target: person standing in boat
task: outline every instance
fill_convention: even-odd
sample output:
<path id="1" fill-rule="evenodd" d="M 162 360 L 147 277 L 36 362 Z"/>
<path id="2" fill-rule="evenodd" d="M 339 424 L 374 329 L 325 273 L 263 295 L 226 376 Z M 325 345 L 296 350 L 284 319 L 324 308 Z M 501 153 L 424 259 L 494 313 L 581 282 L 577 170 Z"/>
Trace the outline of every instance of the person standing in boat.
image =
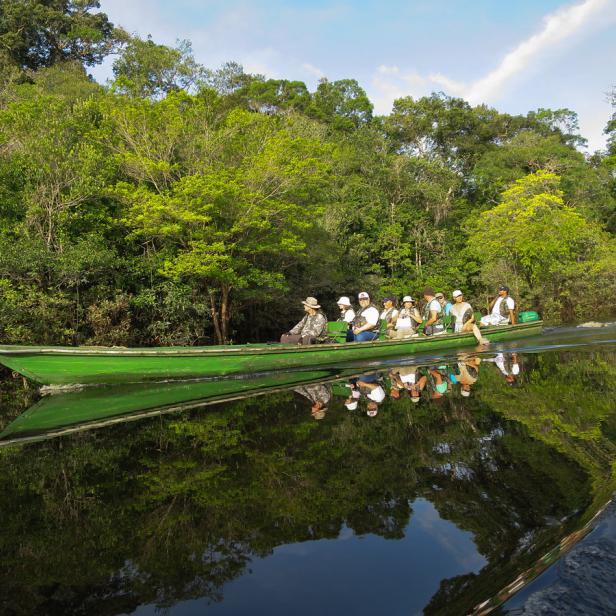
<path id="1" fill-rule="evenodd" d="M 353 340 L 359 342 L 372 341 L 378 338 L 379 332 L 379 314 L 378 310 L 371 302 L 368 292 L 359 292 L 358 297 L 360 307 L 357 312 L 353 325 Z"/>
<path id="2" fill-rule="evenodd" d="M 487 344 L 490 342 L 482 336 L 475 322 L 474 312 L 472 307 L 469 303 L 465 301 L 462 291 L 456 288 L 452 294 L 455 303 L 452 307 L 450 313 L 454 320 L 454 333 L 459 333 L 472 332 L 480 344 Z"/>
<path id="3" fill-rule="evenodd" d="M 415 300 L 408 295 L 403 297 L 403 308 L 399 311 L 394 330 L 388 332 L 388 336 L 393 339 L 402 339 L 419 336 L 416 332 L 417 327 L 422 323 L 422 318 L 415 304 Z"/>
<path id="4" fill-rule="evenodd" d="M 340 314 L 339 321 L 347 323 L 347 328 L 346 341 L 353 341 L 352 325 L 355 318 L 356 314 L 351 304 L 349 297 L 345 296 L 341 296 L 338 301 L 337 304 L 340 310 Z"/>
<path id="5" fill-rule="evenodd" d="M 380 321 L 385 321 L 386 325 L 386 329 L 387 335 L 395 329 L 397 318 L 398 320 L 399 312 L 395 306 L 395 298 L 391 297 L 387 297 L 383 299 L 383 305 L 384 307 L 380 315 Z"/>
<path id="6" fill-rule="evenodd" d="M 514 299 L 509 296 L 509 287 L 505 285 L 501 285 L 498 290 L 498 294 L 491 302 L 489 306 L 490 314 L 483 316 L 480 322 L 482 326 L 516 324 L 515 308 L 516 306 Z"/>
<path id="7" fill-rule="evenodd" d="M 438 335 L 445 333 L 443 308 L 440 303 L 436 298 L 433 289 L 430 287 L 426 287 L 423 291 L 423 295 L 425 302 L 423 313 L 423 320 L 425 324 L 424 332 L 425 336 Z"/>
<path id="8" fill-rule="evenodd" d="M 280 343 L 314 344 L 325 340 L 327 335 L 327 318 L 322 311 L 317 299 L 313 297 L 308 297 L 302 303 L 306 313 L 302 320 L 286 333 L 281 336 Z"/>

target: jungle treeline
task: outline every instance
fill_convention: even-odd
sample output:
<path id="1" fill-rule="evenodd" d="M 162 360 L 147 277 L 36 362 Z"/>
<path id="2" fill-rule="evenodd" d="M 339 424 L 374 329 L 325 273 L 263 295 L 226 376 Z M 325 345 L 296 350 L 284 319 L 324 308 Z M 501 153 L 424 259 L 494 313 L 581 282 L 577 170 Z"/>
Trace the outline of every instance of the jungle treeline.
<path id="1" fill-rule="evenodd" d="M 276 80 L 246 73 L 236 62 L 212 69 L 197 63 L 187 40 L 170 47 L 131 35 L 111 23 L 93 0 L 3 0 L 0 10 L 0 343 L 115 344 L 190 344 L 273 339 L 301 316 L 301 298 L 317 296 L 332 319 L 337 296 L 367 290 L 377 299 L 386 294 L 416 294 L 427 284 L 448 293 L 460 287 L 477 308 L 484 308 L 500 282 L 509 285 L 521 308 L 535 308 L 551 322 L 597 319 L 614 313 L 610 300 L 616 293 L 616 112 L 606 127 L 607 151 L 584 155 L 575 111 L 542 109 L 515 116 L 438 93 L 418 99 L 399 98 L 388 116 L 377 116 L 365 92 L 354 79 L 321 80 L 313 92 L 301 81 Z M 111 55 L 114 77 L 102 86 L 87 71 Z"/>

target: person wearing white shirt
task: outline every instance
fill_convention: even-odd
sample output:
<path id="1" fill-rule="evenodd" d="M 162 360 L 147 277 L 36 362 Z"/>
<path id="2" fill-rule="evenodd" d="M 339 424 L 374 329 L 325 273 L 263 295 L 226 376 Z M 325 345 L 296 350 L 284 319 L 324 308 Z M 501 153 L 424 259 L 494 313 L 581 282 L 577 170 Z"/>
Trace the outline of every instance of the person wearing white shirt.
<path id="1" fill-rule="evenodd" d="M 509 287 L 502 285 L 498 288 L 498 295 L 494 298 L 490 304 L 490 314 L 483 316 L 480 322 L 482 326 L 516 324 L 515 309 L 515 301 L 509 295 Z"/>
<path id="2" fill-rule="evenodd" d="M 341 296 L 337 302 L 337 304 L 340 310 L 340 320 L 345 322 L 351 324 L 355 318 L 356 315 L 354 310 L 351 305 L 350 299 L 346 296 Z"/>
<path id="3" fill-rule="evenodd" d="M 376 307 L 371 303 L 369 294 L 365 291 L 358 294 L 358 299 L 360 306 L 355 318 L 352 332 L 354 336 L 354 340 L 358 342 L 372 341 L 378 338 L 379 332 L 379 313 Z"/>
<path id="4" fill-rule="evenodd" d="M 389 338 L 400 339 L 419 336 L 416 332 L 417 327 L 422 323 L 422 317 L 415 305 L 415 300 L 408 295 L 403 297 L 403 307 L 399 312 L 395 325 L 395 330 L 388 332 Z"/>
<path id="5" fill-rule="evenodd" d="M 490 342 L 482 336 L 476 324 L 473 310 L 471 305 L 465 301 L 461 290 L 457 289 L 452 292 L 454 303 L 450 311 L 454 321 L 454 333 L 459 333 L 472 332 L 480 344 L 487 344 Z"/>
<path id="6" fill-rule="evenodd" d="M 353 341 L 352 323 L 357 315 L 351 305 L 349 297 L 345 296 L 341 296 L 338 301 L 337 304 L 340 310 L 340 316 L 339 321 L 345 322 L 347 324 L 346 339 L 347 342 Z"/>
<path id="7" fill-rule="evenodd" d="M 435 297 L 435 293 L 431 287 L 426 287 L 422 292 L 425 302 L 423 313 L 423 319 L 425 323 L 424 332 L 425 336 L 445 334 L 445 330 L 443 318 L 443 309 L 440 303 Z"/>

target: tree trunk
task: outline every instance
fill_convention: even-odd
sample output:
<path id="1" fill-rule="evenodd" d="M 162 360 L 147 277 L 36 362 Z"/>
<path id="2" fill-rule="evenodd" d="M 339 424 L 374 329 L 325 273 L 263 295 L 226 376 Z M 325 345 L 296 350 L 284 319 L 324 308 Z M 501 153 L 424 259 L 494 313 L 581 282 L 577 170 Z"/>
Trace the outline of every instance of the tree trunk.
<path id="1" fill-rule="evenodd" d="M 229 308 L 229 303 L 230 287 L 226 285 L 222 285 L 221 292 L 221 331 L 223 344 L 227 344 L 229 340 L 229 323 L 230 319 Z"/>
<path id="2" fill-rule="evenodd" d="M 214 290 L 208 290 L 210 301 L 210 306 L 212 321 L 214 328 L 216 339 L 217 344 L 223 344 L 223 336 L 221 328 L 220 320 L 220 316 Z"/>

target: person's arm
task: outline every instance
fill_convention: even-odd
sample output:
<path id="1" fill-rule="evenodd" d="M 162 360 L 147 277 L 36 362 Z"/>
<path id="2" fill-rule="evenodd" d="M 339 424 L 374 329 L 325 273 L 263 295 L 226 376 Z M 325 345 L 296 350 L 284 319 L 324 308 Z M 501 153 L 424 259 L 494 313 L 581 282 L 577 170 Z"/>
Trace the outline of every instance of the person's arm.
<path id="1" fill-rule="evenodd" d="M 506 304 L 509 310 L 509 315 L 510 323 L 512 324 L 516 324 L 515 306 L 515 302 L 512 300 Z M 507 298 L 506 302 L 508 300 L 511 298 Z M 513 303 L 513 307 L 511 306 Z"/>
<path id="2" fill-rule="evenodd" d="M 423 321 L 423 319 L 417 308 L 414 308 L 411 313 L 411 317 L 417 324 L 421 324 Z"/>
<path id="3" fill-rule="evenodd" d="M 303 317 L 301 321 L 296 324 L 288 333 L 293 335 L 297 335 L 301 333 L 304 324 L 307 318 L 307 315 Z"/>
<path id="4" fill-rule="evenodd" d="M 436 310 L 431 310 L 430 313 L 430 317 L 424 326 L 428 327 L 437 321 L 438 317 L 438 314 Z"/>
<path id="5" fill-rule="evenodd" d="M 327 335 L 327 329 L 328 323 L 326 315 L 322 313 L 318 313 L 318 320 L 316 329 L 318 329 L 317 338 Z"/>
<path id="6" fill-rule="evenodd" d="M 387 329 L 394 329 L 396 325 L 399 316 L 399 312 L 397 310 L 393 310 L 391 317 L 388 322 L 387 325 Z"/>
<path id="7" fill-rule="evenodd" d="M 366 382 L 359 380 L 358 379 L 357 384 L 357 385 L 371 391 L 375 390 L 376 388 L 380 386 L 379 383 L 375 382 Z"/>

